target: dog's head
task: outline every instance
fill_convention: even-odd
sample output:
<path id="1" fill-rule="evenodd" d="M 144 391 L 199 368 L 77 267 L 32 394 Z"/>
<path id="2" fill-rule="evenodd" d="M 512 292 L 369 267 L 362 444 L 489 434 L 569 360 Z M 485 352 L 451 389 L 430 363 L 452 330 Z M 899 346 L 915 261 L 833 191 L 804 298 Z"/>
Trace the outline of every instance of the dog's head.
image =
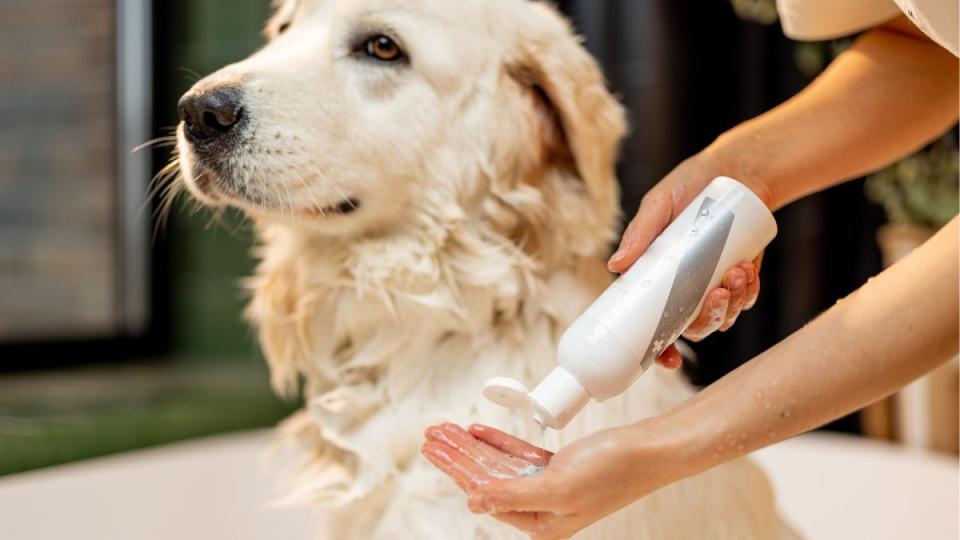
<path id="1" fill-rule="evenodd" d="M 468 213 L 490 193 L 500 194 L 508 206 L 522 204 L 508 196 L 517 190 L 543 192 L 545 177 L 565 178 L 580 199 L 565 198 L 562 204 L 582 205 L 594 215 L 615 216 L 618 203 L 614 172 L 617 146 L 625 127 L 621 107 L 606 90 L 600 70 L 562 18 L 543 3 L 520 0 L 281 0 L 267 28 L 268 44 L 258 52 L 199 81 L 179 102 L 178 150 L 184 179 L 193 195 L 205 204 L 238 206 L 258 220 L 282 222 L 329 235 L 370 235 L 408 227 L 411 215 L 452 202 Z"/>

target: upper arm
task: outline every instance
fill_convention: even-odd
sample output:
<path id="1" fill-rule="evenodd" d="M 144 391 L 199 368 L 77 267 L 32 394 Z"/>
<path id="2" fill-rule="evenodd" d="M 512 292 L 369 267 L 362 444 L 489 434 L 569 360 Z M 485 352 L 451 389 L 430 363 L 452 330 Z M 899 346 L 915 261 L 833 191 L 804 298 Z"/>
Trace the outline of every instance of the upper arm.
<path id="1" fill-rule="evenodd" d="M 871 61 L 892 79 L 900 79 L 904 87 L 899 95 L 902 100 L 919 99 L 931 110 L 938 109 L 942 112 L 945 123 L 940 132 L 956 121 L 958 92 L 958 58 L 931 39 L 905 16 L 900 15 L 883 23 L 863 35 L 851 48 Z"/>

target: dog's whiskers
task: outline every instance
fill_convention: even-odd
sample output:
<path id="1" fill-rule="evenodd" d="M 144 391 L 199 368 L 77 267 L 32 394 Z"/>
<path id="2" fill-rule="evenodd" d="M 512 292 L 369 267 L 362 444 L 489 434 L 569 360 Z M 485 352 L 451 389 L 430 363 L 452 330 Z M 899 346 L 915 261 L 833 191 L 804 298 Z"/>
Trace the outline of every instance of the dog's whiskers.
<path id="1" fill-rule="evenodd" d="M 177 139 L 176 135 L 168 135 L 155 138 L 145 142 L 135 147 L 130 151 L 133 153 L 138 152 L 147 148 L 156 148 L 171 147 L 177 145 Z"/>
<path id="2" fill-rule="evenodd" d="M 312 200 L 315 206 L 323 217 L 325 217 L 324 209 L 316 197 L 315 193 L 310 185 L 306 181 L 302 176 L 296 175 L 298 180 L 304 187 L 308 193 Z"/>
<path id="3" fill-rule="evenodd" d="M 285 182 L 279 182 L 284 191 L 286 195 L 287 204 L 292 218 L 295 213 L 295 209 L 291 195 L 291 194 Z M 282 197 L 279 202 L 280 209 L 282 217 L 284 214 L 284 203 Z"/>
<path id="4" fill-rule="evenodd" d="M 225 230 L 232 236 L 236 234 L 225 227 L 224 218 L 227 209 L 223 207 L 217 207 L 212 210 L 210 218 L 205 225 L 205 229 L 210 229 L 216 227 Z"/>
<path id="5" fill-rule="evenodd" d="M 333 181 L 333 176 L 329 174 L 326 166 L 322 163 L 318 162 L 315 162 L 311 164 L 318 169 L 318 177 L 323 181 L 331 185 L 335 185 Z"/>
<path id="6" fill-rule="evenodd" d="M 186 79 L 190 81 L 191 83 L 195 83 L 200 80 L 202 76 L 194 70 L 184 66 L 180 66 L 182 67 L 178 67 L 178 71 L 180 71 L 184 74 Z"/>
<path id="7" fill-rule="evenodd" d="M 180 161 L 178 157 L 173 157 L 170 162 L 157 172 L 151 181 L 147 195 L 141 208 L 141 212 L 158 196 L 160 201 L 153 213 L 154 223 L 153 238 L 154 242 L 160 230 L 165 226 L 175 200 L 182 191 L 184 186 L 180 170 Z"/>
<path id="8" fill-rule="evenodd" d="M 335 184 L 331 184 L 331 185 L 353 210 L 358 210 L 356 205 L 351 198 L 347 197 Z"/>

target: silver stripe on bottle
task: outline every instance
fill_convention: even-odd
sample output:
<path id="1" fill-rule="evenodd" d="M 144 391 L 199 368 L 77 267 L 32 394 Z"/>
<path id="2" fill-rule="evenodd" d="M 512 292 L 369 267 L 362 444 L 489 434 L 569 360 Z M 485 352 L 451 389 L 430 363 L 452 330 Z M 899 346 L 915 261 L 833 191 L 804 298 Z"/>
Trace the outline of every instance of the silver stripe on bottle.
<path id="1" fill-rule="evenodd" d="M 706 196 L 699 209 L 693 224 L 687 233 L 686 240 L 690 247 L 683 255 L 678 266 L 661 318 L 641 362 L 643 370 L 648 369 L 665 348 L 676 340 L 685 329 L 684 325 L 691 316 L 703 297 L 716 269 L 729 237 L 735 216 L 729 209 Z"/>

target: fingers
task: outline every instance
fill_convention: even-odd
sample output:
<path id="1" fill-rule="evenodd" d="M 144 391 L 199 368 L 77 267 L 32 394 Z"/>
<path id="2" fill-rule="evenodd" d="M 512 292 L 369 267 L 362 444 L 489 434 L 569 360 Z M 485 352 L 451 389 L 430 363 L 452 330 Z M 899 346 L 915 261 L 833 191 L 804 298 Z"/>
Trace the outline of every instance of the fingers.
<path id="1" fill-rule="evenodd" d="M 731 269 L 726 273 L 723 281 L 723 285 L 730 293 L 730 297 L 724 322 L 720 327 L 720 331 L 724 332 L 733 326 L 743 307 L 747 284 L 747 275 L 739 265 Z"/>
<path id="2" fill-rule="evenodd" d="M 451 478 L 468 495 L 480 487 L 488 483 L 494 479 L 476 463 L 463 455 L 443 444 L 431 441 L 427 441 L 421 447 L 421 454 Z"/>
<path id="3" fill-rule="evenodd" d="M 744 300 L 743 310 L 749 310 L 755 305 L 759 296 L 760 289 L 759 262 L 755 262 L 753 263 L 744 263 L 747 264 L 751 264 L 753 270 L 752 274 L 748 277 L 748 283 Z"/>
<path id="4" fill-rule="evenodd" d="M 624 272 L 640 257 L 650 244 L 666 227 L 672 218 L 672 200 L 668 191 L 655 189 L 649 192 L 642 200 L 638 212 L 626 229 L 618 249 L 610 259 L 608 263 L 608 268 L 611 272 L 620 273 Z"/>
<path id="5" fill-rule="evenodd" d="M 668 369 L 676 369 L 682 366 L 682 357 L 674 345 L 670 345 L 660 356 L 657 361 L 662 366 Z"/>
<path id="6" fill-rule="evenodd" d="M 718 288 L 710 292 L 705 300 L 699 316 L 688 328 L 684 333 L 683 336 L 691 341 L 697 342 L 702 340 L 714 332 L 720 329 L 726 320 L 731 294 L 729 290 L 722 288 Z"/>
<path id="7" fill-rule="evenodd" d="M 425 435 L 428 441 L 444 444 L 478 465 L 486 471 L 501 476 L 515 476 L 517 471 L 524 469 L 529 463 L 518 458 L 500 451 L 495 448 L 484 443 L 456 424 L 446 423 L 438 426 L 432 426 L 426 430 Z"/>
<path id="8" fill-rule="evenodd" d="M 548 464 L 553 455 L 553 453 L 535 446 L 527 442 L 489 426 L 479 425 L 471 425 L 469 429 L 469 433 L 486 444 L 506 454 L 523 460 L 537 466 L 544 467 Z"/>
<path id="9" fill-rule="evenodd" d="M 752 262 L 743 262 L 728 271 L 724 276 L 721 287 L 710 292 L 704 302 L 701 312 L 684 333 L 684 337 L 692 341 L 699 341 L 716 331 L 725 331 L 731 328 L 735 323 L 742 311 L 748 310 L 754 306 L 759 295 L 760 285 L 758 266 L 762 261 L 762 254 Z"/>
<path id="10" fill-rule="evenodd" d="M 540 476 L 505 479 L 488 467 L 501 465 L 509 460 L 525 463 L 529 462 L 545 466 L 552 454 L 494 428 L 478 425 L 471 426 L 469 432 L 453 424 L 448 423 L 426 429 L 427 441 L 421 447 L 421 453 L 432 463 L 453 479 L 456 484 L 468 495 L 468 506 L 473 513 L 490 514 L 495 518 L 531 535 L 535 539 L 552 540 L 569 537 L 583 527 L 562 514 L 563 503 L 571 498 L 560 495 L 562 490 L 550 486 L 551 482 Z"/>

